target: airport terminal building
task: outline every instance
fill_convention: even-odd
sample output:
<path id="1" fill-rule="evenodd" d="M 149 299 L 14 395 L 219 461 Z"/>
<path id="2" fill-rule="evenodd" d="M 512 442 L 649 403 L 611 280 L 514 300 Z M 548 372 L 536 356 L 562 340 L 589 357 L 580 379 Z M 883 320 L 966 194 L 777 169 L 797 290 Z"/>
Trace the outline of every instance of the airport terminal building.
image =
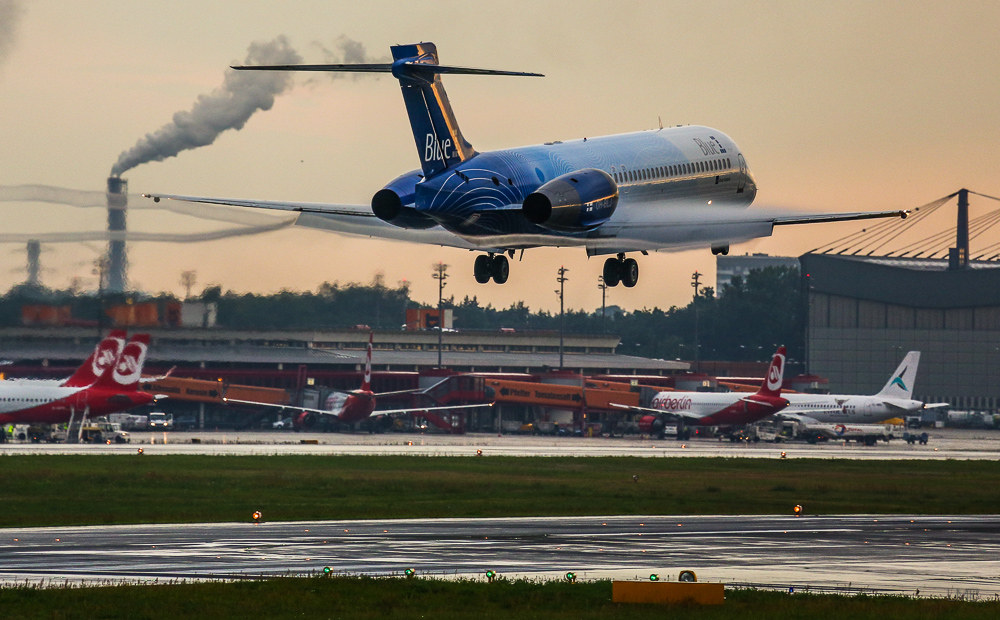
<path id="1" fill-rule="evenodd" d="M 913 397 L 929 402 L 949 402 L 954 409 L 996 411 L 1000 405 L 1000 261 L 967 261 L 957 266 L 946 259 L 922 259 L 810 253 L 800 257 L 805 301 L 808 305 L 807 348 L 808 372 L 828 377 L 833 392 L 869 394 L 879 391 L 908 350 L 920 350 L 922 354 Z"/>

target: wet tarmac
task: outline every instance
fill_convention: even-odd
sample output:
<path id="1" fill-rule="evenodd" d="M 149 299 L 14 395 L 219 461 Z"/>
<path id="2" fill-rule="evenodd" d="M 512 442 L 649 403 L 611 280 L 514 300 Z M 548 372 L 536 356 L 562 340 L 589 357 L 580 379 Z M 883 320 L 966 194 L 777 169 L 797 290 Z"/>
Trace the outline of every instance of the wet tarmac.
<path id="1" fill-rule="evenodd" d="M 506 576 L 559 578 L 568 570 L 583 578 L 645 579 L 654 572 L 665 580 L 676 580 L 680 570 L 694 570 L 701 581 L 785 589 L 852 592 L 867 591 L 976 599 L 1000 595 L 1000 516 L 884 516 L 790 517 L 762 516 L 632 517 L 590 517 L 299 522 L 149 525 L 0 529 L 0 582 L 28 582 L 49 584 L 257 578 L 269 576 L 314 574 L 329 565 L 335 573 L 393 575 L 412 567 L 421 576 L 482 578 L 488 569 Z"/>
<path id="2" fill-rule="evenodd" d="M 140 446 L 147 454 L 194 454 L 263 455 L 282 454 L 369 455 L 386 454 L 448 456 L 493 455 L 516 456 L 592 456 L 780 458 L 782 451 L 789 458 L 839 458 L 873 460 L 925 459 L 1000 460 L 1000 430 L 930 429 L 928 445 L 909 444 L 899 439 L 869 447 L 853 442 L 825 442 L 814 445 L 803 443 L 733 443 L 712 438 L 696 438 L 681 442 L 674 439 L 601 438 L 476 434 L 455 435 L 435 434 L 296 433 L 291 431 L 245 432 L 226 431 L 133 433 L 130 444 L 87 445 L 12 443 L 0 445 L 0 454 L 133 454 Z"/>

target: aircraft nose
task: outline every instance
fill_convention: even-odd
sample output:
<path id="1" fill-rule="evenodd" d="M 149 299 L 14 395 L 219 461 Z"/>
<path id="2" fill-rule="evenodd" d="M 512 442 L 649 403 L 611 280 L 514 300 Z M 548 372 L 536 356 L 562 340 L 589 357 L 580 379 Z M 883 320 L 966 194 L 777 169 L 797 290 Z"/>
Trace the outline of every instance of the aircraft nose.
<path id="1" fill-rule="evenodd" d="M 757 191 L 757 187 L 755 178 L 749 167 L 746 171 L 746 180 L 745 193 L 750 202 L 754 201 Z"/>

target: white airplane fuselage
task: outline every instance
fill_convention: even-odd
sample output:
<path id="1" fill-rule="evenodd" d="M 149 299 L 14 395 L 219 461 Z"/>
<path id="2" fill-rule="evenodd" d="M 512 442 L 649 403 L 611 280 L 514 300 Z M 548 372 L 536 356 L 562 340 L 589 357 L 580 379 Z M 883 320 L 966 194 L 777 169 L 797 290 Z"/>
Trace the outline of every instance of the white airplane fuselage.
<path id="1" fill-rule="evenodd" d="M 790 403 L 784 413 L 793 413 L 810 418 L 818 422 L 833 423 L 870 423 L 875 424 L 890 419 L 915 413 L 923 409 L 924 403 L 918 400 L 859 395 L 809 394 L 785 394 L 784 396 Z"/>
<path id="2" fill-rule="evenodd" d="M 771 397 L 762 395 L 732 392 L 719 393 L 703 392 L 677 392 L 665 391 L 657 394 L 651 402 L 650 408 L 684 418 L 684 424 L 697 426 L 740 425 L 752 423 L 781 410 L 785 405 L 784 397 Z"/>

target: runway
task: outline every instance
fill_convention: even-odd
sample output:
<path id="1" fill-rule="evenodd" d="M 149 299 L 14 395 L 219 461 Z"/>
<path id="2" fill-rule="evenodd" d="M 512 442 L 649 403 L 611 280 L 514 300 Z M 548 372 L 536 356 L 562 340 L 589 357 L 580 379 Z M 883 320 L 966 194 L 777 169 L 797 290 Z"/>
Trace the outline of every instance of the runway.
<path id="1" fill-rule="evenodd" d="M 680 569 L 695 570 L 699 580 L 798 590 L 874 591 L 926 596 L 959 596 L 972 599 L 1000 594 L 1000 516 L 859 516 L 832 517 L 720 516 L 682 517 L 589 517 L 300 522 L 151 525 L 0 529 L 0 580 L 6 583 L 32 581 L 53 585 L 74 582 L 241 579 L 314 573 L 329 565 L 336 573 L 390 575 L 411 567 L 420 575 L 481 578 L 488 568 L 508 577 L 521 576 L 558 578 L 571 569 L 582 578 L 646 579 L 652 572 L 674 581 Z"/>
<path id="2" fill-rule="evenodd" d="M 928 445 L 909 444 L 899 439 L 869 447 L 853 442 L 827 442 L 811 445 L 804 443 L 733 443 L 712 438 L 695 438 L 681 443 L 674 439 L 602 438 L 476 434 L 455 435 L 435 434 L 296 433 L 292 432 L 228 431 L 133 433 L 131 444 L 116 445 L 0 443 L 0 455 L 33 454 L 133 454 L 141 446 L 146 454 L 271 455 L 280 454 L 339 455 L 371 455 L 388 454 L 426 456 L 471 456 L 482 450 L 483 456 L 574 456 L 578 457 L 627 456 L 655 458 L 700 457 L 779 458 L 783 451 L 788 458 L 840 458 L 870 460 L 945 459 L 968 460 L 995 460 L 1000 458 L 1000 432 L 990 430 L 930 429 Z"/>

